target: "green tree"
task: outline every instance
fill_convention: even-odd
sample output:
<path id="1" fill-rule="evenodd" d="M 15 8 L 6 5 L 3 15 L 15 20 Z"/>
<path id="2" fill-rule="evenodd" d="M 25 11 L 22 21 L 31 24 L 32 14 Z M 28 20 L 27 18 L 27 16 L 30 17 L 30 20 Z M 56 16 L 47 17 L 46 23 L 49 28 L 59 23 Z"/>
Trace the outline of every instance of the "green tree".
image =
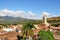
<path id="1" fill-rule="evenodd" d="M 54 38 L 52 34 L 48 29 L 48 31 L 42 30 L 40 32 L 39 30 L 38 36 L 39 34 L 39 39 L 37 40 L 54 40 Z"/>

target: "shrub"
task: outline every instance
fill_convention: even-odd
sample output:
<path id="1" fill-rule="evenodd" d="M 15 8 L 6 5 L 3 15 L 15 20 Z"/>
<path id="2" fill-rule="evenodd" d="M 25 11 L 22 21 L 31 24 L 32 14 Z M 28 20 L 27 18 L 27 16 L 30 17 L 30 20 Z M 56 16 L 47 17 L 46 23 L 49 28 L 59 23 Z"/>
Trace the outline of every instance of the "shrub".
<path id="1" fill-rule="evenodd" d="M 52 34 L 48 29 L 48 31 L 42 30 L 40 32 L 39 30 L 38 36 L 39 34 L 39 39 L 37 40 L 54 40 L 54 38 Z"/>

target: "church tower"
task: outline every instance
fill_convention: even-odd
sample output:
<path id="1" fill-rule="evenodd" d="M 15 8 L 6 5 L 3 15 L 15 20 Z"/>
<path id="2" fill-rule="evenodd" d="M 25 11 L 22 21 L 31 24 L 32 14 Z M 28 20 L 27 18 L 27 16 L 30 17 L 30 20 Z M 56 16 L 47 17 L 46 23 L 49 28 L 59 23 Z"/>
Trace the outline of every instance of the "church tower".
<path id="1" fill-rule="evenodd" d="M 46 24 L 47 24 L 47 20 L 46 15 L 43 15 L 43 23 Z"/>
<path id="2" fill-rule="evenodd" d="M 43 24 L 47 25 L 45 26 L 48 27 L 49 25 L 47 21 L 47 15 L 45 13 L 43 16 Z"/>

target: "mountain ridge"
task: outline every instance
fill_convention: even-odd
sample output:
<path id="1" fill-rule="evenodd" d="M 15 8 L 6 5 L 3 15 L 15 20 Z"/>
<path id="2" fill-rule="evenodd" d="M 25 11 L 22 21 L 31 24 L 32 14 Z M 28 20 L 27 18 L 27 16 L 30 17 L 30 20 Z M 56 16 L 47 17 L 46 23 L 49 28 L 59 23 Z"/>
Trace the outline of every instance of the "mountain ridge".
<path id="1" fill-rule="evenodd" d="M 22 23 L 30 20 L 35 21 L 39 21 L 40 22 L 42 20 L 36 20 L 23 18 L 19 17 L 15 17 L 5 16 L 0 16 L 0 24 L 2 24 L 9 23 L 7 24 L 12 23 Z M 56 17 L 47 18 L 47 20 L 60 20 L 60 16 Z"/>

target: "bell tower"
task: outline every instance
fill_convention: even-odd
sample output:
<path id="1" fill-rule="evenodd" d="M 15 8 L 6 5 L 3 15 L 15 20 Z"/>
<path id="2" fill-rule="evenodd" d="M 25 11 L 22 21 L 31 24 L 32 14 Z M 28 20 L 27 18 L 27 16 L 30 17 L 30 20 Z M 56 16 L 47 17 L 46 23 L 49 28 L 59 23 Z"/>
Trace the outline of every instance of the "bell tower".
<path id="1" fill-rule="evenodd" d="M 46 15 L 43 15 L 43 23 L 46 24 L 47 24 L 47 19 Z"/>
<path id="2" fill-rule="evenodd" d="M 48 23 L 47 20 L 47 15 L 48 17 L 47 13 L 43 13 L 43 23 L 44 25 L 45 23 L 46 27 L 50 25 Z"/>

